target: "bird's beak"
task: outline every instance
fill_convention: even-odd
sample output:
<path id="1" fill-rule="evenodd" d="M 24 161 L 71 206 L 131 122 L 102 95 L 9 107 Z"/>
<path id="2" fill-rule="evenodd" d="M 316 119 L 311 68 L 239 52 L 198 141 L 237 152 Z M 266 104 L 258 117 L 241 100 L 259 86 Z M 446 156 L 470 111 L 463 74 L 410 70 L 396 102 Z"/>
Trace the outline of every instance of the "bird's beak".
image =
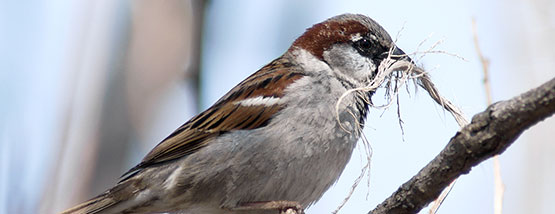
<path id="1" fill-rule="evenodd" d="M 400 48 L 396 47 L 395 48 L 393 52 L 392 51 L 391 59 L 398 60 L 404 60 L 410 62 L 412 62 L 412 59 L 403 51 Z"/>

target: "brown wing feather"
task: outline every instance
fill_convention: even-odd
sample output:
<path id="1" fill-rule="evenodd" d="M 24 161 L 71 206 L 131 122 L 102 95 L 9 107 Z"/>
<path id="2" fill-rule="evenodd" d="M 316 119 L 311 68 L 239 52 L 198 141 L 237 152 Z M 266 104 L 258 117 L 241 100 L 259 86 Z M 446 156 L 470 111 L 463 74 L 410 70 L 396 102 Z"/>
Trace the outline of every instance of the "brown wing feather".
<path id="1" fill-rule="evenodd" d="M 285 89 L 289 84 L 302 77 L 303 75 L 295 70 L 293 65 L 287 60 L 282 58 L 278 58 L 243 81 L 219 100 L 211 107 L 190 120 L 176 130 L 161 142 L 145 156 L 141 163 L 136 166 L 123 175 L 121 182 L 134 174 L 139 169 L 163 162 L 173 160 L 190 154 L 205 146 L 209 141 L 212 138 L 232 130 L 243 130 L 259 128 L 265 126 L 275 113 L 277 113 L 283 106 L 278 104 L 271 106 L 263 106 L 259 105 L 249 106 L 240 106 L 235 103 L 238 101 L 261 96 L 266 97 L 282 97 Z"/>

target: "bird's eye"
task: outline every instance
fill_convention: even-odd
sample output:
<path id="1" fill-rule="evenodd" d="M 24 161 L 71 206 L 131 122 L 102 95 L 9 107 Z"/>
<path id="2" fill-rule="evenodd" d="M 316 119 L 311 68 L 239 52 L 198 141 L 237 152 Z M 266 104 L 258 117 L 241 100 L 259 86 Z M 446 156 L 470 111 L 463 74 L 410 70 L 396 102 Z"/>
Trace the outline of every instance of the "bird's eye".
<path id="1" fill-rule="evenodd" d="M 362 39 L 361 39 L 356 42 L 359 47 L 363 49 L 368 49 L 372 47 L 372 45 L 370 41 L 368 39 L 364 38 Z"/>
<path id="2" fill-rule="evenodd" d="M 377 53 L 380 48 L 376 41 L 371 39 L 372 38 L 362 38 L 358 40 L 353 42 L 353 46 L 359 53 L 360 54 L 367 57 L 372 57 L 377 54 Z"/>

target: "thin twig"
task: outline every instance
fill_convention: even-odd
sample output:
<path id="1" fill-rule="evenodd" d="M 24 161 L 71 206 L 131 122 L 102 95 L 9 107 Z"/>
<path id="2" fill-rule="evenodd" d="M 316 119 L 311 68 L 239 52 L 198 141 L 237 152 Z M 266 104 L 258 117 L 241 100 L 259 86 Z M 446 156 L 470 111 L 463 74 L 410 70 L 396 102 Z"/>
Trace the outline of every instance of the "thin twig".
<path id="1" fill-rule="evenodd" d="M 483 74 L 484 74 L 483 80 L 486 96 L 487 105 L 491 105 L 492 103 L 491 86 L 489 80 L 489 61 L 483 54 L 480 48 L 478 40 L 477 27 L 476 21 L 473 17 L 472 22 L 472 28 L 474 44 L 479 58 L 482 65 Z M 502 214 L 502 209 L 504 193 L 504 186 L 501 174 L 499 157 L 496 154 L 493 158 L 494 174 L 494 214 Z"/>
<path id="2" fill-rule="evenodd" d="M 479 45 L 478 38 L 477 29 L 477 25 L 475 20 L 473 17 L 472 22 L 472 28 L 474 45 L 478 56 L 481 63 L 483 72 L 484 74 L 483 81 L 486 92 L 485 91 L 487 101 L 487 105 L 491 105 L 492 101 L 491 90 L 491 86 L 489 82 L 489 66 L 490 62 L 489 61 L 483 54 Z"/>

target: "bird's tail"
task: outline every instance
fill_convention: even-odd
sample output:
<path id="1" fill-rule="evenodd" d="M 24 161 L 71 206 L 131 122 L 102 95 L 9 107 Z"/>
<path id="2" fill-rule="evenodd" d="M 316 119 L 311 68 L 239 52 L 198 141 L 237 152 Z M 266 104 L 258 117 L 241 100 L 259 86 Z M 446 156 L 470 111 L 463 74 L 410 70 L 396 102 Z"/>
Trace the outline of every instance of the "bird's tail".
<path id="1" fill-rule="evenodd" d="M 102 213 L 107 209 L 113 206 L 118 203 L 118 202 L 111 197 L 107 196 L 110 194 L 106 193 L 104 193 L 94 198 L 82 203 L 63 212 L 60 214 L 97 214 Z"/>
<path id="2" fill-rule="evenodd" d="M 115 213 L 123 211 L 126 207 L 130 205 L 129 202 L 132 196 L 135 189 L 134 185 L 130 185 L 126 183 L 120 183 L 111 189 L 89 200 L 69 209 L 64 211 L 59 214 L 94 214 Z"/>

